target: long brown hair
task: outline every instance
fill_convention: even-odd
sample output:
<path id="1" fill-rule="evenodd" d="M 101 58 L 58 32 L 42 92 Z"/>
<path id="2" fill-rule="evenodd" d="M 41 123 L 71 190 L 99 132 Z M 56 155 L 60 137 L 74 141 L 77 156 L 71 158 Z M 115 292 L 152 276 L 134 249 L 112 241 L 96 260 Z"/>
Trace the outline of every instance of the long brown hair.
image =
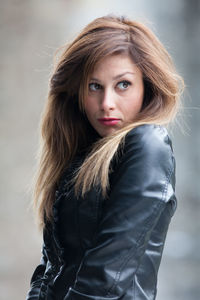
<path id="1" fill-rule="evenodd" d="M 41 122 L 42 139 L 39 165 L 35 189 L 35 203 L 41 223 L 44 224 L 44 215 L 48 221 L 52 219 L 52 209 L 55 191 L 62 173 L 77 153 L 92 144 L 92 150 L 88 155 L 75 177 L 75 190 L 83 195 L 93 185 L 100 184 L 104 195 L 109 185 L 108 176 L 110 163 L 118 148 L 127 133 L 136 126 L 149 123 L 162 124 L 167 124 L 175 117 L 179 104 L 180 93 L 183 86 L 183 80 L 176 72 L 169 54 L 151 30 L 143 24 L 120 17 L 106 16 L 97 19 L 87 25 L 74 41 L 70 45 L 66 46 L 58 61 L 50 81 L 50 86 L 48 98 Z M 143 73 L 145 92 L 142 109 L 133 123 L 110 136 L 96 140 L 95 133 L 91 127 L 84 113 L 84 100 L 88 92 L 88 84 L 89 76 L 98 62 L 104 57 L 120 53 L 125 53 L 130 56 Z"/>

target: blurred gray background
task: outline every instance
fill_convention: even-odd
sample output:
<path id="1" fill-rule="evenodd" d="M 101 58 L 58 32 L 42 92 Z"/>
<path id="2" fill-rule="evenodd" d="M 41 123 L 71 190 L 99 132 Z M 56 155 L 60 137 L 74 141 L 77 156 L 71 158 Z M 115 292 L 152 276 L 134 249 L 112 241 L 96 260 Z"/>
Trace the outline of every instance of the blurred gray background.
<path id="1" fill-rule="evenodd" d="M 199 102 L 200 94 L 199 86 L 200 64 L 200 0 L 119 0 L 113 1 L 103 0 L 99 1 L 91 0 L 10 0 L 6 1 L 0 0 L 0 32 L 1 50 L 0 99 L 1 163 L 0 182 L 1 186 L 0 209 L 0 300 L 17 300 L 24 299 L 29 286 L 30 277 L 40 257 L 41 235 L 37 229 L 30 206 L 31 196 L 29 189 L 35 166 L 35 157 L 38 146 L 38 124 L 47 93 L 49 76 L 55 51 L 60 46 L 73 39 L 83 26 L 95 18 L 109 13 L 122 14 L 131 18 L 144 22 L 153 29 L 171 54 L 180 73 L 184 77 L 187 88 L 183 98 L 184 108 L 180 113 L 179 119 L 185 124 L 184 131 L 177 127 L 171 132 L 177 163 L 177 186 L 178 208 L 170 226 L 159 274 L 158 291 L 157 300 L 200 300 L 200 183 L 199 179 L 200 165 L 200 158 L 199 154 L 200 146 L 200 106 Z"/>

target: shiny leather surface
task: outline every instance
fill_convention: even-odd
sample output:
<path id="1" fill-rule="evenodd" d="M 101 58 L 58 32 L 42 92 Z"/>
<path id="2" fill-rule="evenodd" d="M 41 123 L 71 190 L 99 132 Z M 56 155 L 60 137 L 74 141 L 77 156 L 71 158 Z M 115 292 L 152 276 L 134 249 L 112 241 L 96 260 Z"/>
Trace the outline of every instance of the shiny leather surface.
<path id="1" fill-rule="evenodd" d="M 83 199 L 75 197 L 73 187 L 68 183 L 76 167 L 83 161 L 84 157 L 78 158 L 64 174 L 57 192 L 53 210 L 54 214 L 54 223 L 46 225 L 44 232 L 43 254 L 40 265 L 36 269 L 32 277 L 30 290 L 26 300 L 46 299 L 51 300 L 98 300 L 102 299 L 125 300 L 153 300 L 156 296 L 157 275 L 167 231 L 172 216 L 176 208 L 175 185 L 175 162 L 170 139 L 164 127 L 152 125 L 142 125 L 129 132 L 125 141 L 125 145 L 118 158 L 113 160 L 112 169 L 110 176 L 110 188 L 107 199 L 104 199 L 98 189 L 92 189 Z"/>

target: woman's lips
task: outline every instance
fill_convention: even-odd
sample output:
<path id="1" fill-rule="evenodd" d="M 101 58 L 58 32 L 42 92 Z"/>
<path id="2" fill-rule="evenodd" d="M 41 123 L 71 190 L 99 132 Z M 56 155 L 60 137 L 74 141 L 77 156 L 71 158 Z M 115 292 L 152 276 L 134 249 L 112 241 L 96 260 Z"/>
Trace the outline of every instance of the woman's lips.
<path id="1" fill-rule="evenodd" d="M 99 122 L 104 125 L 109 126 L 116 125 L 120 120 L 121 119 L 113 118 L 101 118 L 97 120 L 99 121 Z"/>

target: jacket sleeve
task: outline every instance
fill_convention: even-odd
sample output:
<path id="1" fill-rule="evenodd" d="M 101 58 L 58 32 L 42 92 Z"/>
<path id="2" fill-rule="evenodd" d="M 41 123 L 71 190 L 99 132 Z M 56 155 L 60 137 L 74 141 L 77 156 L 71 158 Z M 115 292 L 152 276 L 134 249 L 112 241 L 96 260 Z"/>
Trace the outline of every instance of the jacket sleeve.
<path id="1" fill-rule="evenodd" d="M 43 244 L 42 251 L 42 256 L 40 262 L 40 263 L 36 268 L 32 276 L 31 280 L 31 284 L 30 289 L 27 295 L 26 300 L 38 300 L 39 298 L 40 289 L 41 285 L 41 280 L 44 274 L 46 267 L 47 259 L 45 247 Z"/>
<path id="2" fill-rule="evenodd" d="M 118 299 L 124 294 L 131 284 L 140 262 L 140 260 L 145 251 L 152 231 L 159 219 L 166 206 L 168 205 L 172 215 L 175 209 L 176 203 L 176 199 L 174 195 L 174 160 L 170 141 L 165 128 L 153 125 L 144 125 L 132 130 L 127 136 L 125 142 L 124 152 L 118 166 L 113 173 L 109 198 L 105 202 L 99 226 L 97 231 L 93 248 L 87 250 L 77 273 L 76 280 L 73 285 L 69 290 L 64 300 L 89 300 Z"/>

